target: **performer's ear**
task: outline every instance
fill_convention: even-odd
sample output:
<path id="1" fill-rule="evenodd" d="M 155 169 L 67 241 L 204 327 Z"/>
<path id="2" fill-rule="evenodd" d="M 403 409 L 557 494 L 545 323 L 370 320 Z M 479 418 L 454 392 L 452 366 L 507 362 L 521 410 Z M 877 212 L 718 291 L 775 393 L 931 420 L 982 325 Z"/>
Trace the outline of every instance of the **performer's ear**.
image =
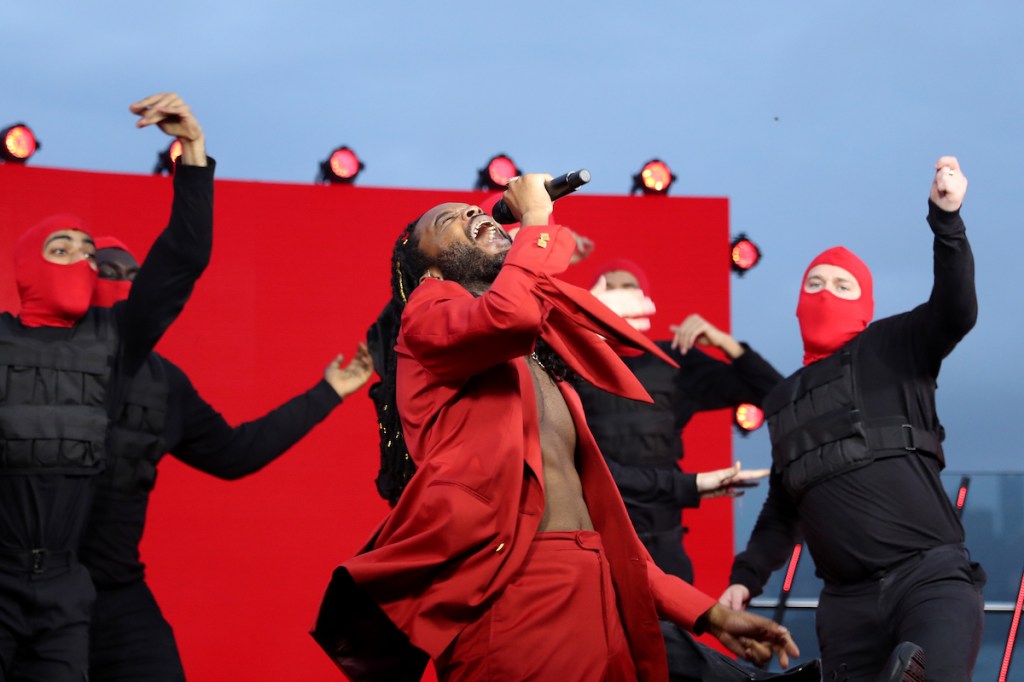
<path id="1" fill-rule="evenodd" d="M 439 269 L 434 266 L 430 266 L 418 280 L 418 284 L 422 284 L 426 279 L 430 279 L 443 280 L 444 278 Z"/>

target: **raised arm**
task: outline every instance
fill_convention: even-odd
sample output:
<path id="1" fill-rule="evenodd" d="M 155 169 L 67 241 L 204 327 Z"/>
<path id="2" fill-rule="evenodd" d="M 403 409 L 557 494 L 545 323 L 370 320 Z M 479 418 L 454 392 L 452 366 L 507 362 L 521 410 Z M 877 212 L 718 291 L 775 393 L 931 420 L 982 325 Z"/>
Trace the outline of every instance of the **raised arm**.
<path id="1" fill-rule="evenodd" d="M 564 226 L 523 227 L 519 232 L 493 285 L 485 293 L 475 297 L 457 283 L 446 281 L 425 281 L 412 295 L 403 315 L 402 339 L 411 353 L 425 368 L 446 379 L 468 378 L 494 365 L 531 352 L 549 311 L 547 305 L 536 296 L 536 287 L 541 276 L 562 272 L 567 267 L 576 244 L 571 231 Z"/>
<path id="2" fill-rule="evenodd" d="M 181 370 L 170 371 L 169 375 L 180 384 L 184 424 L 182 440 L 172 446 L 172 454 L 190 466 L 224 479 L 236 479 L 259 470 L 288 450 L 329 414 L 344 398 L 366 383 L 374 370 L 365 344 L 360 344 L 359 349 L 347 366 L 342 367 L 342 356 L 338 356 L 326 369 L 324 378 L 311 389 L 293 398 L 260 418 L 232 427 L 207 403 L 201 398 Z"/>
<path id="3" fill-rule="evenodd" d="M 139 116 L 136 127 L 156 125 L 166 134 L 181 141 L 183 151 L 174 175 L 174 196 L 168 225 L 154 243 L 133 284 L 128 300 L 114 307 L 122 337 L 122 362 L 124 371 L 129 375 L 133 374 L 179 314 L 192 291 L 194 284 L 209 262 L 212 243 L 214 161 L 206 157 L 204 132 L 189 108 L 176 94 L 163 93 L 146 98 L 131 105 L 130 110 Z"/>
<path id="4" fill-rule="evenodd" d="M 930 194 L 928 222 L 934 234 L 934 281 L 929 301 L 911 312 L 911 319 L 915 335 L 914 342 L 924 355 L 937 365 L 975 325 L 978 309 L 974 271 L 974 259 L 959 212 L 966 192 L 967 182 L 955 157 L 945 156 L 937 160 Z"/>

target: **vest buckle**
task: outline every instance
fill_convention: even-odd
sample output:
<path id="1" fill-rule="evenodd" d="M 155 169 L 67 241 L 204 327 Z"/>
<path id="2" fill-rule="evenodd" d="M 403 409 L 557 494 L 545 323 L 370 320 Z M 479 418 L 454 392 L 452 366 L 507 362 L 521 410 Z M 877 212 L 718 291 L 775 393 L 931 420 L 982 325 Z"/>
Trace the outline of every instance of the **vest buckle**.
<path id="1" fill-rule="evenodd" d="M 901 426 L 904 445 L 904 449 L 910 451 L 916 451 L 917 449 L 915 443 L 913 426 L 908 424 L 904 424 Z"/>
<path id="2" fill-rule="evenodd" d="M 46 571 L 46 556 L 50 553 L 45 549 L 32 549 L 31 552 L 32 574 L 40 574 Z"/>

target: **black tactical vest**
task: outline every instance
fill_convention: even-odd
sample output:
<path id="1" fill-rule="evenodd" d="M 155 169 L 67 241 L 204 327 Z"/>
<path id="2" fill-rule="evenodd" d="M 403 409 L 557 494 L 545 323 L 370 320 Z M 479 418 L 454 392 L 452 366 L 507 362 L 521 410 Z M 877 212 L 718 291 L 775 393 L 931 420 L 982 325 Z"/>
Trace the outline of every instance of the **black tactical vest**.
<path id="1" fill-rule="evenodd" d="M 164 434 L 168 408 L 168 385 L 167 372 L 160 357 L 152 352 L 128 386 L 124 396 L 120 413 L 112 426 L 108 442 L 107 467 L 100 483 L 101 488 L 126 493 L 147 493 L 152 490 L 155 484 L 158 462 L 168 449 Z"/>
<path id="2" fill-rule="evenodd" d="M 877 459 L 907 455 L 915 452 L 931 456 L 944 465 L 941 425 L 936 431 L 926 424 L 912 424 L 903 414 L 867 421 L 862 414 L 863 397 L 858 388 L 854 368 L 862 336 L 859 336 L 828 357 L 803 368 L 776 386 L 765 399 L 764 406 L 772 443 L 773 468 L 781 473 L 784 486 L 793 497 L 798 498 L 814 484 L 868 464 Z"/>
<path id="3" fill-rule="evenodd" d="M 27 337 L 18 320 L 8 313 L 0 314 L 0 474 L 68 473 L 73 474 L 96 474 L 104 466 L 104 446 L 108 424 L 106 399 L 117 339 L 114 318 L 109 310 L 93 308 L 62 338 L 52 340 Z"/>

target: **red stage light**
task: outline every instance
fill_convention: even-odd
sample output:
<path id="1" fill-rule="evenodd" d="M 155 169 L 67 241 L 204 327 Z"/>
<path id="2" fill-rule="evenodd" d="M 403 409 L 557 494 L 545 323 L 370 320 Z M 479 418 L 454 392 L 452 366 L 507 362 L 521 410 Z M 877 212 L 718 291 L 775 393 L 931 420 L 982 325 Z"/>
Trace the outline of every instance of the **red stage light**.
<path id="1" fill-rule="evenodd" d="M 780 592 L 779 597 L 772 619 L 781 624 L 783 621 L 786 610 L 789 597 L 797 569 L 802 550 L 802 543 L 797 543 L 794 547 L 787 569 L 785 578 Z"/>
<path id="2" fill-rule="evenodd" d="M 355 176 L 359 169 L 359 161 L 355 154 L 349 149 L 340 149 L 333 152 L 329 159 L 329 163 L 332 173 L 338 177 L 344 179 L 349 179 Z"/>
<path id="3" fill-rule="evenodd" d="M 171 144 L 169 150 L 169 156 L 173 167 L 174 162 L 182 155 L 182 143 L 176 139 Z"/>
<path id="4" fill-rule="evenodd" d="M 182 144 L 179 139 L 174 139 L 167 148 L 158 153 L 158 160 L 153 171 L 154 174 L 162 174 L 173 175 L 176 160 L 182 155 Z"/>
<path id="5" fill-rule="evenodd" d="M 745 403 L 738 406 L 735 411 L 734 420 L 737 426 L 741 429 L 741 433 L 745 433 L 753 431 L 761 427 L 764 422 L 764 414 L 762 410 L 753 404 Z"/>
<path id="6" fill-rule="evenodd" d="M 959 484 L 955 506 L 956 511 L 958 518 L 962 517 L 968 494 L 971 477 L 969 476 L 963 476 Z"/>
<path id="7" fill-rule="evenodd" d="M 1022 613 L 1022 608 L 1024 608 L 1024 574 L 1022 574 L 1021 581 L 1007 639 L 1000 671 L 998 682 L 1006 682 L 1009 670 Z"/>
<path id="8" fill-rule="evenodd" d="M 675 179 L 668 165 L 659 159 L 653 159 L 644 165 L 640 172 L 633 178 L 634 182 L 632 193 L 641 192 L 645 194 L 666 194 Z"/>
<path id="9" fill-rule="evenodd" d="M 0 146 L 0 156 L 8 162 L 25 163 L 41 146 L 30 128 L 23 123 L 17 123 L 0 132 L 0 138 L 2 138 L 2 146 Z"/>
<path id="10" fill-rule="evenodd" d="M 968 491 L 966 487 L 961 487 L 958 492 L 956 507 L 958 511 L 962 509 L 966 500 L 967 493 Z"/>
<path id="11" fill-rule="evenodd" d="M 758 264 L 761 258 L 759 247 L 754 243 L 744 234 L 740 234 L 731 244 L 731 266 L 733 270 L 741 275 Z"/>
<path id="12" fill-rule="evenodd" d="M 506 188 L 510 179 L 522 174 L 520 170 L 509 156 L 505 154 L 499 154 L 492 157 L 484 167 L 478 171 L 478 177 L 475 189 L 492 190 L 502 190 Z"/>
<path id="13" fill-rule="evenodd" d="M 318 181 L 330 183 L 352 183 L 358 175 L 365 167 L 355 152 L 346 146 L 342 146 L 333 150 L 326 161 L 321 163 Z"/>
<path id="14" fill-rule="evenodd" d="M 802 544 L 797 544 L 794 548 L 783 584 L 782 590 L 785 594 L 790 592 L 802 549 Z"/>

